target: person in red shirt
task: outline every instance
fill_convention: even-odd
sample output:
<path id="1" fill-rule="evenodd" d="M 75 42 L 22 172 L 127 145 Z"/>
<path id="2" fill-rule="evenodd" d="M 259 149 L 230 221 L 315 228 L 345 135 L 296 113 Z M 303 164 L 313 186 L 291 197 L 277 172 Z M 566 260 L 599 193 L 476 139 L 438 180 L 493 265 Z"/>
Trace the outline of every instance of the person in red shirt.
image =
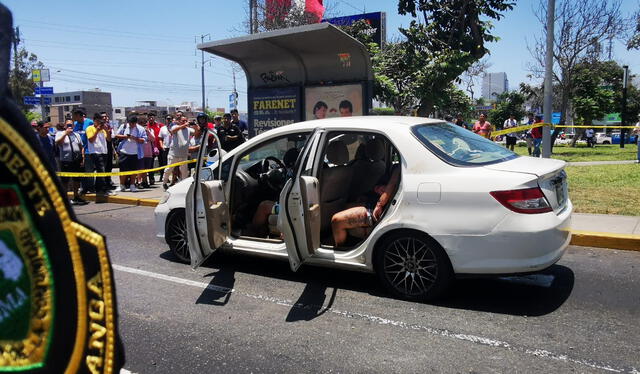
<path id="1" fill-rule="evenodd" d="M 492 138 L 491 137 L 492 130 L 492 126 L 490 122 L 486 121 L 486 116 L 483 112 L 479 117 L 479 120 L 475 122 L 475 123 L 472 129 L 473 132 L 488 139 Z"/>
<path id="2" fill-rule="evenodd" d="M 531 130 L 531 134 L 533 139 L 533 143 L 534 149 L 532 153 L 533 158 L 534 157 L 540 157 L 540 152 L 541 154 L 540 148 L 542 141 L 543 132 L 542 134 L 543 128 L 541 125 L 540 127 L 536 127 L 532 129 Z M 542 123 L 542 116 L 540 115 L 536 115 L 534 124 Z"/>
<path id="3" fill-rule="evenodd" d="M 148 129 L 152 132 L 154 136 L 153 147 L 153 156 L 152 160 L 158 159 L 159 165 L 163 166 L 159 157 L 160 148 L 161 150 L 159 135 L 160 131 L 164 124 L 155 121 L 155 113 L 148 113 L 147 117 L 148 117 L 147 129 Z M 152 186 L 155 181 L 154 176 L 155 172 L 149 172 L 148 175 L 149 182 Z M 162 178 L 162 174 L 160 174 L 160 178 Z"/>

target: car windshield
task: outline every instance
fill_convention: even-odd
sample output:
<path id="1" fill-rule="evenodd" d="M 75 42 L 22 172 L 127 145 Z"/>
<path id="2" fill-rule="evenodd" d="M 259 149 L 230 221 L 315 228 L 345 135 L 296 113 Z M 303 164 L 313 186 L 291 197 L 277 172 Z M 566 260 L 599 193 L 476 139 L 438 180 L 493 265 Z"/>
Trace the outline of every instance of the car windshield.
<path id="1" fill-rule="evenodd" d="M 412 131 L 419 141 L 440 158 L 446 162 L 456 166 L 479 166 L 501 162 L 518 157 L 517 154 L 493 142 L 459 126 L 444 122 L 438 123 L 417 125 L 412 127 Z"/>

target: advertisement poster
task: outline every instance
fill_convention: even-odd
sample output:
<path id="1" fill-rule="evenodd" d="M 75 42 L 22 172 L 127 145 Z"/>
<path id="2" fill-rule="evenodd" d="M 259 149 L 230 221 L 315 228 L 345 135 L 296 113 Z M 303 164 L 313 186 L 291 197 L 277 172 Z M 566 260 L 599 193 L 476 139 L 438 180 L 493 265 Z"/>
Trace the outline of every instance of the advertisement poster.
<path id="1" fill-rule="evenodd" d="M 249 132 L 251 137 L 274 128 L 301 121 L 300 95 L 298 87 L 285 87 L 283 88 L 254 89 L 250 95 L 249 106 Z"/>
<path id="2" fill-rule="evenodd" d="M 318 119 L 343 116 L 359 116 L 363 115 L 363 88 L 361 84 L 351 84 L 349 85 L 307 87 L 305 90 L 305 116 L 306 120 Z"/>
<path id="3" fill-rule="evenodd" d="M 383 46 L 386 42 L 386 12 L 377 12 L 373 13 L 360 14 L 340 17 L 324 19 L 322 22 L 327 22 L 337 26 L 349 26 L 356 22 L 356 21 L 363 20 L 371 26 L 371 31 L 373 39 L 379 46 Z"/>

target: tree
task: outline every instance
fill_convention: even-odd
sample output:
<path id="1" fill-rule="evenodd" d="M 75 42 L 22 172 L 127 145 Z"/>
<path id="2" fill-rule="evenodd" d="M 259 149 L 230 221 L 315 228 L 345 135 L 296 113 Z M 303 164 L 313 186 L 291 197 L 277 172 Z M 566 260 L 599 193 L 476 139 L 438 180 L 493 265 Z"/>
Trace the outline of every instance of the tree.
<path id="1" fill-rule="evenodd" d="M 616 104 L 614 86 L 620 86 L 621 79 L 616 76 L 618 71 L 620 73 L 619 77 L 622 77 L 622 69 L 615 69 L 614 62 L 603 62 L 596 61 L 579 63 L 576 67 L 574 78 L 574 94 L 572 98 L 573 107 L 579 123 L 586 125 L 591 125 L 594 120 L 603 118 L 606 114 L 614 111 Z"/>
<path id="2" fill-rule="evenodd" d="M 627 49 L 640 49 L 640 11 L 639 11 L 634 14 L 634 15 L 632 19 L 635 21 L 635 29 L 627 44 Z"/>
<path id="3" fill-rule="evenodd" d="M 597 51 L 601 51 L 600 45 L 606 40 L 615 38 L 624 33 L 629 27 L 629 21 L 622 16 L 620 9 L 621 0 L 591 0 L 587 1 L 559 0 L 555 15 L 554 44 L 553 51 L 554 67 L 553 76 L 560 89 L 560 109 L 561 114 L 560 125 L 554 129 L 551 140 L 552 144 L 566 122 L 569 105 L 575 87 L 574 78 L 578 64 L 588 58 L 592 60 L 602 58 L 593 54 Z M 543 75 L 545 63 L 546 28 L 543 26 L 541 38 L 536 38 L 535 47 L 529 51 L 536 62 L 530 69 L 539 76 Z M 540 0 L 538 8 L 535 14 L 541 25 L 546 25 L 547 0 Z"/>
<path id="4" fill-rule="evenodd" d="M 525 95 L 517 91 L 510 91 L 498 95 L 495 109 L 490 110 L 488 114 L 488 121 L 498 128 L 502 128 L 502 125 L 506 119 L 508 119 L 511 114 L 518 120 L 525 116 L 524 104 L 525 100 Z"/>
<path id="5" fill-rule="evenodd" d="M 463 118 L 467 118 L 473 116 L 473 103 L 469 97 L 465 93 L 465 92 L 458 88 L 452 83 L 447 89 L 443 91 L 434 104 L 434 108 L 438 113 L 439 111 L 441 119 L 446 113 L 455 117 L 458 113 L 462 114 Z"/>
<path id="6" fill-rule="evenodd" d="M 453 0 L 445 2 L 434 0 L 399 0 L 398 11 L 400 15 L 409 15 L 413 18 L 408 28 L 400 28 L 400 32 L 407 39 L 399 43 L 404 52 L 406 70 L 397 72 L 387 78 L 391 80 L 413 81 L 413 96 L 418 100 L 418 114 L 424 116 L 431 113 L 438 98 L 450 85 L 455 80 L 475 62 L 481 59 L 488 51 L 484 43 L 494 41 L 498 38 L 491 34 L 492 20 L 499 20 L 502 16 L 502 12 L 513 8 L 514 3 L 508 0 Z"/>
<path id="7" fill-rule="evenodd" d="M 485 59 L 479 60 L 474 63 L 464 72 L 460 78 L 461 82 L 473 101 L 475 92 L 474 88 L 476 83 L 476 80 L 484 75 L 491 65 L 486 58 Z"/>
<path id="8" fill-rule="evenodd" d="M 17 28 L 14 37 L 14 53 L 11 60 L 11 64 L 9 76 L 9 84 L 12 95 L 20 109 L 26 114 L 34 106 L 23 104 L 23 97 L 33 95 L 35 90 L 36 84 L 31 78 L 31 73 L 33 69 L 42 69 L 44 66 L 38 59 L 36 55 L 27 51 L 19 37 L 19 32 Z"/>

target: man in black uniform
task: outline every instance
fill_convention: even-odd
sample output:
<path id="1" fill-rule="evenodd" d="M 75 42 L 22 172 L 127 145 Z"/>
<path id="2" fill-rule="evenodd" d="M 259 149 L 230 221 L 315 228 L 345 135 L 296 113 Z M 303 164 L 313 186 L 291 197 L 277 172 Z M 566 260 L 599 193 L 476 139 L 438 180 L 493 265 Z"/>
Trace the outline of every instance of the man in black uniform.
<path id="1" fill-rule="evenodd" d="M 240 129 L 235 125 L 231 121 L 231 116 L 229 113 L 225 113 L 223 117 L 223 122 L 222 126 L 218 131 L 218 136 L 221 142 L 221 148 L 227 152 L 232 150 L 245 141 L 244 137 Z"/>

